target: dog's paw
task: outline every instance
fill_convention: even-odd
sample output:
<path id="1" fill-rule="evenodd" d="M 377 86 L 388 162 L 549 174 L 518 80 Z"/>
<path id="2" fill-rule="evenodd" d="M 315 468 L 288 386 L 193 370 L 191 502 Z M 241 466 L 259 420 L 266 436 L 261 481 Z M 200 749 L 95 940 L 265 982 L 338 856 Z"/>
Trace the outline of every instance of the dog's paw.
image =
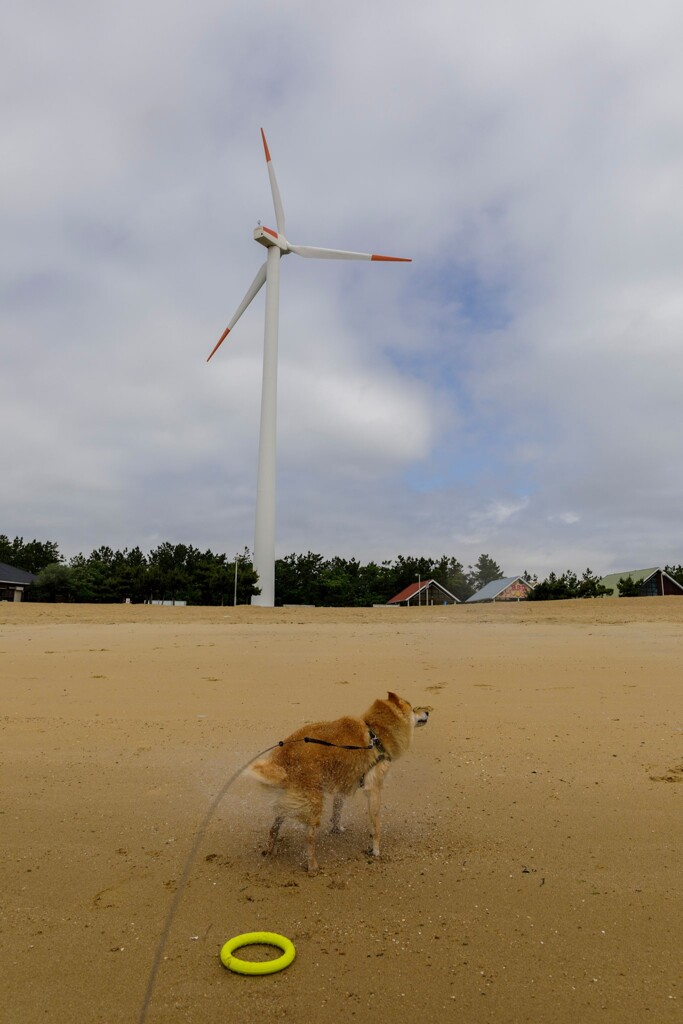
<path id="1" fill-rule="evenodd" d="M 346 828 L 341 825 L 331 825 L 330 830 L 330 834 L 341 834 L 345 832 Z"/>

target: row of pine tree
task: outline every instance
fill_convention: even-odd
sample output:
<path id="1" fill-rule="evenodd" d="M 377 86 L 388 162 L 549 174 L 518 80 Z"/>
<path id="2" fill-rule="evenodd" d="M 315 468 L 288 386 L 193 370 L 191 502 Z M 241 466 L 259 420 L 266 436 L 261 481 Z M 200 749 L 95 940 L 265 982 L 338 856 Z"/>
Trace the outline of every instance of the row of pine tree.
<path id="1" fill-rule="evenodd" d="M 116 551 L 104 545 L 87 555 L 79 554 L 66 561 L 61 555 L 57 543 L 0 536 L 0 562 L 37 574 L 39 579 L 26 591 L 27 600 L 101 603 L 142 602 L 153 600 L 181 600 L 193 605 L 247 604 L 258 591 L 258 581 L 248 549 L 236 557 L 184 545 L 165 542 L 146 554 L 138 547 Z M 452 555 L 435 558 L 398 555 L 394 560 L 363 563 L 354 558 L 331 557 L 310 553 L 289 555 L 275 562 L 276 603 L 340 607 L 364 607 L 385 603 L 417 579 L 435 579 L 462 602 L 488 583 L 506 576 L 499 563 L 483 552 L 474 565 L 465 566 Z M 587 568 L 580 577 L 570 569 L 559 575 L 552 571 L 543 581 L 525 571 L 524 577 L 534 585 L 531 600 L 548 600 L 602 596 L 600 577 Z M 671 566 L 665 570 L 683 585 L 683 565 Z M 628 579 L 619 593 L 629 597 Z"/>

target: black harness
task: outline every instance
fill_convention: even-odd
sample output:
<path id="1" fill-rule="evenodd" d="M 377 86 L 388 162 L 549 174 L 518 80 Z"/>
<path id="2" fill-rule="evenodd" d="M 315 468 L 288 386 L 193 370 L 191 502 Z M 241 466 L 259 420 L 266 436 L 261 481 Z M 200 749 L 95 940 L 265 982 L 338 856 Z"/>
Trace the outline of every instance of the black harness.
<path id="1" fill-rule="evenodd" d="M 359 781 L 359 788 L 364 788 L 366 774 L 384 760 L 390 761 L 391 757 L 384 747 L 380 739 L 368 725 L 368 729 L 370 736 L 370 747 L 367 749 L 375 749 L 378 755 L 372 763 L 361 777 Z"/>
<path id="2" fill-rule="evenodd" d="M 364 788 L 366 775 L 376 766 L 384 760 L 390 761 L 391 757 L 384 747 L 379 737 L 366 722 L 370 739 L 370 743 L 365 746 L 337 744 L 320 738 L 306 736 L 302 738 L 304 743 L 312 743 L 328 747 L 347 750 L 377 750 L 377 756 L 360 778 L 359 783 L 359 788 Z M 284 746 L 287 741 L 279 741 L 279 746 Z"/>

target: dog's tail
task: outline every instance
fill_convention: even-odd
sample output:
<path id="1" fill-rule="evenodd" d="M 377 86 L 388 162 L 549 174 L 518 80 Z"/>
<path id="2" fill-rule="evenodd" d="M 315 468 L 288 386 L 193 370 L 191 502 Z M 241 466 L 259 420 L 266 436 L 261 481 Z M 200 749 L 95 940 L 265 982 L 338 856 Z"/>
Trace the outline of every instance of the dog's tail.
<path id="1" fill-rule="evenodd" d="M 264 759 L 255 762 L 247 768 L 245 773 L 250 775 L 259 782 L 265 785 L 276 787 L 282 787 L 288 775 L 285 770 L 268 759 Z"/>

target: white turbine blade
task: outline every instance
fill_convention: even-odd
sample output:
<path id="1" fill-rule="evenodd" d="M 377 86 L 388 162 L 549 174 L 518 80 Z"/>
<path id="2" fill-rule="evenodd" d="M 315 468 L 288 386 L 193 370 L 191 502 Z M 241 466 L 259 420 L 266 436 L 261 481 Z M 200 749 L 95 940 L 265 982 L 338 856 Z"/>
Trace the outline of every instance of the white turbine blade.
<path id="1" fill-rule="evenodd" d="M 284 235 L 285 231 L 285 220 L 283 207 L 271 158 L 264 131 L 261 129 L 262 138 L 264 147 L 275 212 L 278 232 Z"/>
<path id="2" fill-rule="evenodd" d="M 340 250 L 289 244 L 289 249 L 293 252 L 306 258 L 353 260 L 387 261 L 394 262 L 411 262 L 412 260 L 408 258 L 397 257 L 366 253 L 355 252 Z"/>
<path id="3" fill-rule="evenodd" d="M 242 302 L 238 308 L 234 316 L 216 344 L 208 358 L 207 362 L 211 359 L 220 346 L 266 281 L 266 276 L 267 260 L 261 267 L 257 273 Z"/>

